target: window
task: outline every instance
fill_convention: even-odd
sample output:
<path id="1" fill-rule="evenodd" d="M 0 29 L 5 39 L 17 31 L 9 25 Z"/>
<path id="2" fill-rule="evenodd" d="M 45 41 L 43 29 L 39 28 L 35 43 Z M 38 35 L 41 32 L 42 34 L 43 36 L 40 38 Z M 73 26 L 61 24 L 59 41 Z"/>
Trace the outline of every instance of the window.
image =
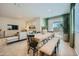
<path id="1" fill-rule="evenodd" d="M 58 21 L 59 22 L 53 22 L 52 27 L 54 30 L 61 30 L 63 26 L 62 27 L 62 22 Z"/>

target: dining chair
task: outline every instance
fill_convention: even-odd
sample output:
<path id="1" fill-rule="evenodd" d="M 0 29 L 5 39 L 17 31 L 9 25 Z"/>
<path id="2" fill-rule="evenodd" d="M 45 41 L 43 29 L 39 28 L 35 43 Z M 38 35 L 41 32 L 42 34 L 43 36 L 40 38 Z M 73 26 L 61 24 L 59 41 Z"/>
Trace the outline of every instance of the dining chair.
<path id="1" fill-rule="evenodd" d="M 33 56 L 35 56 L 35 53 L 38 51 L 37 46 L 38 42 L 35 40 L 34 35 L 27 35 L 28 39 L 28 46 L 29 44 L 28 51 L 28 55 L 31 48 L 33 52 Z"/>

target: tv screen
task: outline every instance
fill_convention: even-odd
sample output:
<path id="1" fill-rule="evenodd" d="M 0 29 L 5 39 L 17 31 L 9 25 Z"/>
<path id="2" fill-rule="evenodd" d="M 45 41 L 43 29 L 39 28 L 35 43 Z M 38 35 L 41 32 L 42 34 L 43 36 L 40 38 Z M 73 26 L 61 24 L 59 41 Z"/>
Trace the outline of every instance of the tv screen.
<path id="1" fill-rule="evenodd" d="M 13 25 L 9 24 L 8 26 L 8 30 L 18 30 L 18 25 Z"/>
<path id="2" fill-rule="evenodd" d="M 18 30 L 18 25 L 12 25 L 12 30 Z"/>

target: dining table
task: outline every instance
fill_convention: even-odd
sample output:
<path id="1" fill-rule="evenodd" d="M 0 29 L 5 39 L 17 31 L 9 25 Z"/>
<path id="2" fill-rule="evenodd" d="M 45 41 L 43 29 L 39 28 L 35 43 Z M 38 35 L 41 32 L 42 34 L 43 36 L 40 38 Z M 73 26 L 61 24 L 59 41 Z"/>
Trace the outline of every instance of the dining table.
<path id="1" fill-rule="evenodd" d="M 48 38 L 49 37 L 54 35 L 54 33 L 50 33 L 48 32 L 46 33 L 41 33 L 35 34 L 35 35 L 34 39 L 35 37 L 39 42 L 43 40 Z"/>
<path id="2" fill-rule="evenodd" d="M 45 54 L 50 56 L 51 55 L 55 52 L 57 52 L 56 49 L 58 44 L 59 38 L 54 38 L 50 40 L 44 45 L 39 49 L 39 51 Z"/>
<path id="3" fill-rule="evenodd" d="M 58 47 L 59 37 L 54 37 L 54 33 L 50 32 L 46 32 L 48 33 L 42 33 L 30 34 L 28 35 L 34 35 L 34 40 L 38 42 L 37 48 L 39 53 L 40 52 L 41 54 L 41 52 L 45 54 L 50 56 L 50 54 L 51 56 L 53 52 L 56 51 L 57 45 Z"/>

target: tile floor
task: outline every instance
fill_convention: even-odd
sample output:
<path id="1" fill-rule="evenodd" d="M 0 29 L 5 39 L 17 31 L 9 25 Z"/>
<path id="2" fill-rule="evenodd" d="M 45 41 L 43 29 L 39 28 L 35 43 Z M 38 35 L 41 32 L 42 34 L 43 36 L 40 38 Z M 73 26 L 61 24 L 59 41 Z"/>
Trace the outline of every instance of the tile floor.
<path id="1" fill-rule="evenodd" d="M 0 56 L 28 56 L 27 51 L 27 40 L 23 40 L 25 41 L 22 41 L 14 43 L 7 45 L 2 48 L 0 48 Z M 60 52 L 56 55 L 61 56 L 75 56 L 76 55 L 74 49 L 70 47 L 68 43 L 63 41 L 64 40 L 60 40 L 59 51 Z"/>
<path id="2" fill-rule="evenodd" d="M 3 56 L 23 56 L 28 55 L 26 53 L 27 49 L 26 51 L 27 47 L 27 43 L 26 42 L 28 41 L 25 40 L 23 41 L 22 41 L 14 43 L 7 45 L 4 47 L 0 49 L 0 55 Z"/>
<path id="3" fill-rule="evenodd" d="M 57 55 L 62 56 L 76 56 L 76 54 L 73 48 L 70 47 L 68 42 L 64 42 L 63 40 L 60 40 L 59 50 L 59 54 Z"/>

